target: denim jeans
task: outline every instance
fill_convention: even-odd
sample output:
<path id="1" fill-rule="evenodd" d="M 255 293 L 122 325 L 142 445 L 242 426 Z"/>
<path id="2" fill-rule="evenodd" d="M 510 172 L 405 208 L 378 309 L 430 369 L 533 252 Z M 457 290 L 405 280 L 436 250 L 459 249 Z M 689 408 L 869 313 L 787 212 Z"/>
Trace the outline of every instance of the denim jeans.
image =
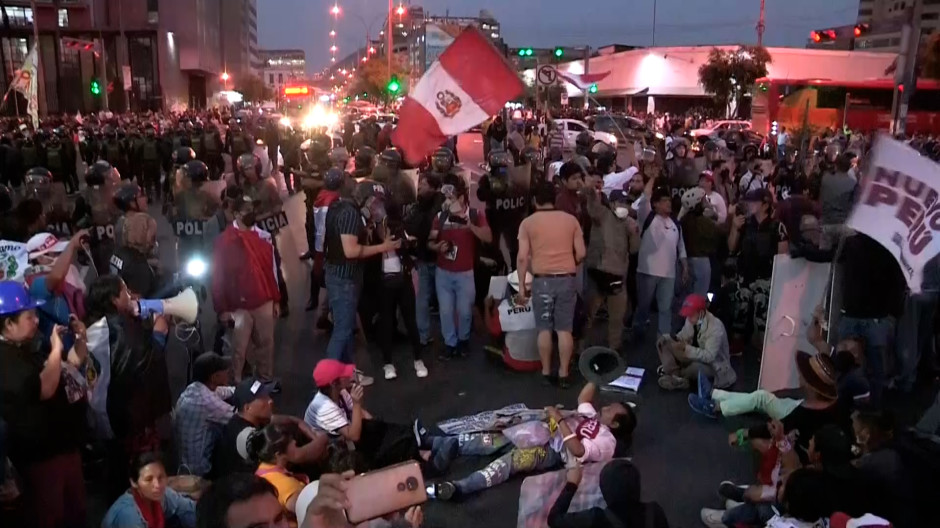
<path id="1" fill-rule="evenodd" d="M 442 269 L 437 269 L 435 279 L 439 308 L 442 335 L 446 346 L 451 347 L 456 347 L 459 341 L 465 341 L 469 340 L 472 327 L 472 313 L 475 296 L 475 287 L 473 271 L 453 272 Z"/>
<path id="2" fill-rule="evenodd" d="M 327 273 L 325 277 L 329 306 L 333 316 L 333 328 L 327 348 L 327 357 L 350 364 L 354 364 L 355 339 L 357 308 L 360 290 L 360 284 L 354 279 L 339 278 Z"/>
<path id="3" fill-rule="evenodd" d="M 634 320 L 634 329 L 643 329 L 649 317 L 650 308 L 654 295 L 657 303 L 658 319 L 657 327 L 659 335 L 668 335 L 672 334 L 671 323 L 671 308 L 675 290 L 675 278 L 658 277 L 637 272 L 637 293 L 638 297 Z"/>
<path id="4" fill-rule="evenodd" d="M 882 393 L 886 384 L 886 376 L 884 358 L 891 330 L 891 326 L 888 320 L 884 318 L 874 319 L 862 319 L 842 315 L 838 324 L 838 339 L 857 337 L 863 339 L 869 377 L 871 384 L 871 401 L 873 405 L 880 405 Z"/>
<path id="5" fill-rule="evenodd" d="M 699 295 L 706 298 L 711 281 L 711 262 L 709 257 L 693 257 L 688 259 L 692 281 L 690 293 Z"/>
<path id="6" fill-rule="evenodd" d="M 774 511 L 772 503 L 755 503 L 745 502 L 745 503 L 726 511 L 722 518 L 722 522 L 729 528 L 736 528 L 739 526 L 763 526 L 776 515 Z"/>
<path id="7" fill-rule="evenodd" d="M 937 307 L 937 293 L 932 293 L 910 294 L 905 303 L 904 311 L 899 321 L 897 330 L 898 380 L 898 387 L 903 391 L 908 392 L 912 390 L 916 380 L 918 364 L 922 357 L 933 358 L 933 322 Z"/>
<path id="8" fill-rule="evenodd" d="M 417 262 L 418 281 L 418 285 L 416 311 L 416 320 L 421 344 L 425 345 L 431 340 L 430 309 L 430 305 L 435 287 L 436 264 L 424 262 Z"/>

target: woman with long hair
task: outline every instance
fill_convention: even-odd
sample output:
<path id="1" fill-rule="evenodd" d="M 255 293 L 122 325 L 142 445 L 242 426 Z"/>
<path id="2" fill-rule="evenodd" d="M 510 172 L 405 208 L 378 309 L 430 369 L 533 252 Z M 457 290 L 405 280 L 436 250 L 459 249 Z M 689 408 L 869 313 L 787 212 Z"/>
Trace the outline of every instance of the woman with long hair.
<path id="1" fill-rule="evenodd" d="M 191 499 L 178 493 L 167 486 L 168 477 L 163 460 L 158 453 L 146 452 L 135 457 L 130 465 L 129 472 L 130 488 L 111 505 L 102 522 L 102 528 L 164 528 L 168 526 L 179 526 L 183 528 L 192 528 L 196 525 L 195 502 Z"/>
<path id="2" fill-rule="evenodd" d="M 288 463 L 297 447 L 295 437 L 296 429 L 288 424 L 276 424 L 272 423 L 250 435 L 247 442 L 247 451 L 251 459 L 257 461 L 259 465 L 255 474 L 269 481 L 278 490 L 278 499 L 292 519 L 296 520 L 296 503 L 300 492 L 309 482 L 308 477 L 301 473 L 293 473 L 288 470 Z"/>

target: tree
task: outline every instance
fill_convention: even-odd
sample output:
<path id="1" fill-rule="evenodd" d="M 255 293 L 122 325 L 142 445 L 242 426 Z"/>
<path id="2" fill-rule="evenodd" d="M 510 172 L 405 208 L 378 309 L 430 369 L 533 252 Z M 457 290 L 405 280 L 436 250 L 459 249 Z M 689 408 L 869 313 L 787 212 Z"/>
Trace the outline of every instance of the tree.
<path id="1" fill-rule="evenodd" d="M 731 102 L 735 102 L 735 113 L 740 106 L 743 98 L 758 79 L 767 75 L 767 64 L 771 63 L 772 59 L 769 53 L 765 48 L 758 46 L 739 46 L 738 50 L 730 51 L 713 48 L 709 54 L 708 59 L 699 69 L 699 80 L 706 92 L 714 95 L 716 105 L 724 110 L 726 114 L 730 113 Z"/>
<path id="2" fill-rule="evenodd" d="M 242 94 L 244 100 L 252 102 L 259 102 L 274 99 L 274 94 L 272 89 L 265 85 L 263 81 L 260 77 L 252 75 L 245 75 L 236 81 L 234 90 Z"/>
<path id="3" fill-rule="evenodd" d="M 940 79 L 940 32 L 934 32 L 924 47 L 922 57 L 923 65 L 922 76 L 933 79 Z"/>
<path id="4" fill-rule="evenodd" d="M 347 94 L 351 96 L 366 94 L 370 99 L 387 104 L 395 97 L 401 96 L 407 93 L 409 72 L 398 60 L 392 62 L 392 76 L 396 77 L 400 84 L 400 89 L 396 95 L 389 94 L 387 89 L 390 79 L 387 62 L 380 57 L 374 57 L 368 61 L 362 63 L 355 73 L 353 81 L 348 90 Z"/>

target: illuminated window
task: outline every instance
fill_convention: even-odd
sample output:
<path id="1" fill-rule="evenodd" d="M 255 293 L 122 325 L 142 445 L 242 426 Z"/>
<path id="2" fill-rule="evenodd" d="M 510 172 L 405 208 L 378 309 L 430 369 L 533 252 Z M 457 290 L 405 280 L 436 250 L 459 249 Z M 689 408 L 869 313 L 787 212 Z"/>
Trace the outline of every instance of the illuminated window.
<path id="1" fill-rule="evenodd" d="M 58 27 L 63 28 L 67 28 L 69 24 L 69 17 L 67 9 L 58 9 Z"/>
<path id="2" fill-rule="evenodd" d="M 17 7 L 4 7 L 5 12 L 11 26 L 22 27 L 27 27 L 33 25 L 33 12 L 31 8 Z"/>

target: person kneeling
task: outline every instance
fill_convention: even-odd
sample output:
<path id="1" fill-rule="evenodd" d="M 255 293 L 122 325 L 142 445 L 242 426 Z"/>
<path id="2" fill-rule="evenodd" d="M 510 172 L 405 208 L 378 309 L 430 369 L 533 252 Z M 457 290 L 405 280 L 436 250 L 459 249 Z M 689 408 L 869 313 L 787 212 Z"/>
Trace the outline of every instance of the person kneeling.
<path id="1" fill-rule="evenodd" d="M 380 468 L 413 459 L 421 463 L 424 472 L 434 474 L 444 473 L 457 453 L 458 442 L 456 438 L 429 436 L 417 420 L 413 426 L 390 423 L 375 419 L 362 405 L 364 393 L 362 385 L 353 383 L 355 366 L 332 359 L 322 359 L 314 368 L 313 377 L 318 390 L 305 412 L 304 421 L 313 428 L 327 433 L 336 440 L 344 441 L 347 445 L 352 444 L 357 452 L 362 455 L 368 468 Z"/>
<path id="2" fill-rule="evenodd" d="M 687 320 L 675 339 L 663 336 L 656 345 L 661 364 L 658 370 L 660 387 L 667 390 L 688 390 L 692 381 L 696 380 L 700 372 L 709 378 L 713 378 L 715 387 L 726 388 L 734 384 L 737 375 L 730 364 L 729 344 L 726 331 L 722 322 L 707 310 L 707 302 L 704 296 L 692 294 L 685 299 L 679 313 Z"/>
<path id="3" fill-rule="evenodd" d="M 435 484 L 434 497 L 442 500 L 449 500 L 459 495 L 464 496 L 489 488 L 506 481 L 513 475 L 548 471 L 559 467 L 574 458 L 580 463 L 603 462 L 623 453 L 630 445 L 636 424 L 636 418 L 631 408 L 619 402 L 605 406 L 598 412 L 592 403 L 597 389 L 593 383 L 587 383 L 579 394 L 577 412 L 563 417 L 560 410 L 555 407 L 546 408 L 551 434 L 547 443 L 532 447 L 515 446 L 506 435 L 489 433 L 460 435 L 460 455 L 489 455 L 497 453 L 508 446 L 512 446 L 511 450 L 483 468 L 462 479 L 452 482 L 446 481 Z"/>

